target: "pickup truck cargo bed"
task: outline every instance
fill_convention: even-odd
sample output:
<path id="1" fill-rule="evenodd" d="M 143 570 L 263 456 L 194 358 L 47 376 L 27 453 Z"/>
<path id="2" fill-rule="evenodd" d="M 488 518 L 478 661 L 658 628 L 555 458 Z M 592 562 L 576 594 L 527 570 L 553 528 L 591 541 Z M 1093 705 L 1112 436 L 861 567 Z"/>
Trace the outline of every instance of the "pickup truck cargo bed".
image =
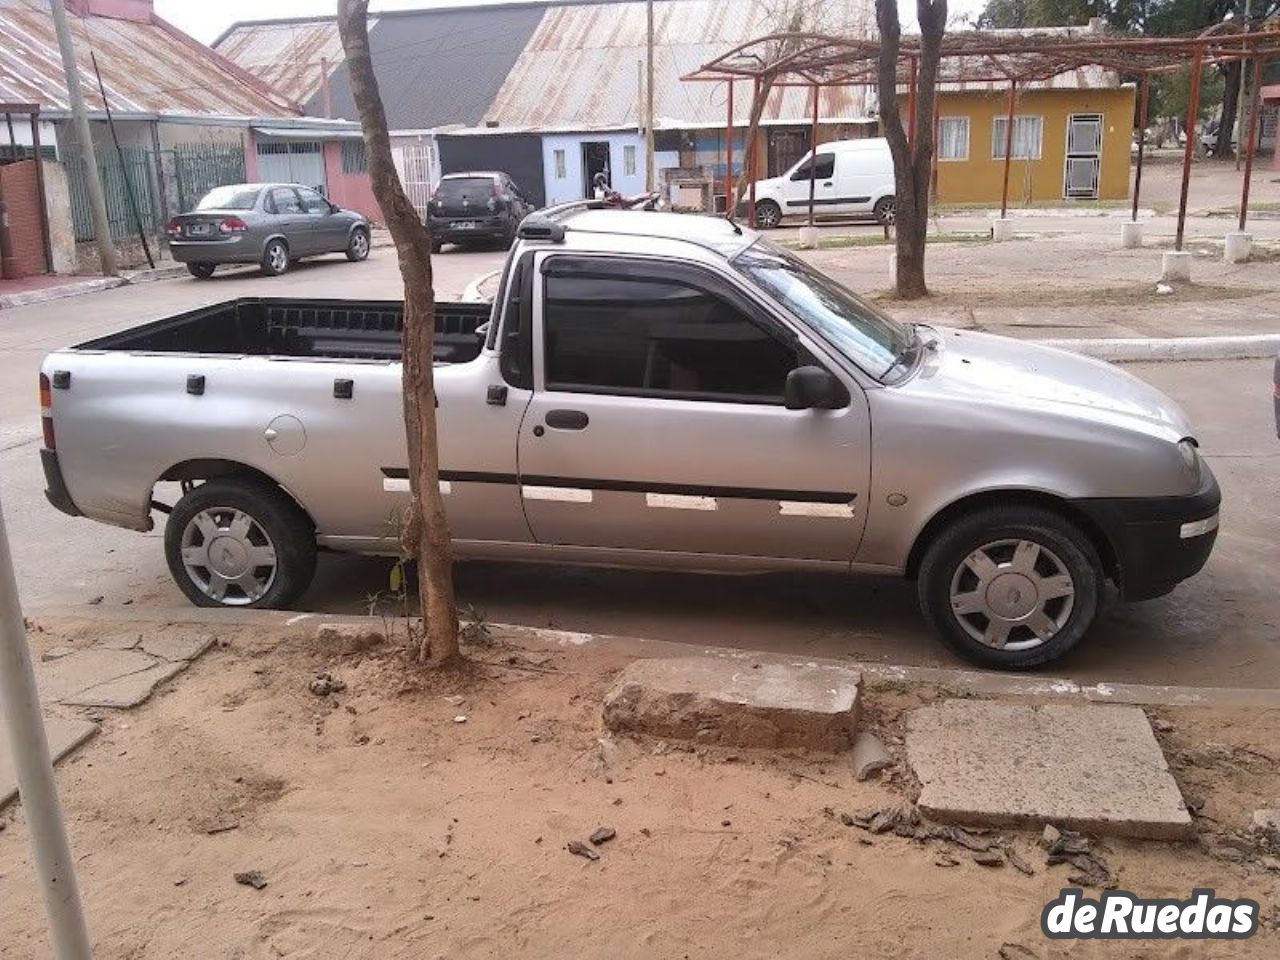
<path id="1" fill-rule="evenodd" d="M 310 300 L 254 297 L 237 299 L 197 309 L 79 345 L 76 349 L 91 351 L 244 355 L 391 360 L 400 360 L 404 309 L 402 301 Z M 488 320 L 491 308 L 488 303 L 437 302 L 434 360 L 450 363 L 466 362 L 477 357 L 482 342 L 475 329 Z"/>

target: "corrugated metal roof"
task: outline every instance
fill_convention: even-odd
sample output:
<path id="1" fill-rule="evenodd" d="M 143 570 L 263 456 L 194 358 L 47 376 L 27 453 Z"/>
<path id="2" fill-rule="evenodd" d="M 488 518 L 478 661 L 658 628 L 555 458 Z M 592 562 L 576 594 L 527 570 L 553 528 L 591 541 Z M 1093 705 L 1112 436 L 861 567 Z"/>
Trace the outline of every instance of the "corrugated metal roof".
<path id="1" fill-rule="evenodd" d="M 574 127 L 581 129 L 639 125 L 641 116 L 642 68 L 646 44 L 646 4 L 634 2 L 548 7 L 538 28 L 514 66 L 484 118 L 501 126 Z M 735 45 L 785 27 L 778 21 L 783 4 L 761 0 L 669 0 L 655 4 L 655 125 L 668 128 L 724 122 L 727 113 L 725 84 L 683 82 L 679 79 Z M 807 6 L 816 20 L 805 24 L 805 29 L 856 36 L 875 35 L 873 0 L 833 0 Z M 866 117 L 867 88 L 854 87 L 824 90 L 819 110 L 824 119 L 852 120 Z M 774 91 L 763 117 L 803 122 L 813 112 L 807 89 L 785 88 Z M 752 96 L 748 83 L 741 83 L 735 94 L 735 119 L 746 123 Z"/>
<path id="2" fill-rule="evenodd" d="M 90 55 L 95 52 L 112 111 L 125 114 L 215 115 L 271 118 L 297 116 L 299 111 L 283 96 L 258 88 L 215 54 L 162 22 L 144 23 L 93 16 L 83 18 L 72 16 L 70 20 L 86 107 L 92 112 L 104 111 Z M 0 0 L 0 101 L 26 101 L 38 103 L 44 113 L 68 112 L 67 87 L 49 6 L 46 0 Z"/>
<path id="3" fill-rule="evenodd" d="M 345 60 L 335 18 L 328 18 L 237 24 L 214 42 L 214 49 L 271 85 L 295 102 L 305 104 L 320 92 L 322 80 L 322 65 L 327 59 L 331 72 Z M 370 17 L 370 31 L 377 25 L 377 17 Z"/>
<path id="4" fill-rule="evenodd" d="M 969 91 L 1007 91 L 1008 82 L 991 80 L 992 64 L 988 57 L 960 56 L 944 59 L 939 86 L 940 92 Z M 1114 88 L 1120 84 L 1117 73 L 1098 64 L 1073 69 L 1050 77 L 1021 82 L 1019 88 L 1025 90 L 1064 89 L 1091 89 Z M 1079 38 L 1097 37 L 1097 29 L 1087 26 L 1069 26 L 1030 29 L 1006 28 L 983 31 L 992 35 Z"/>

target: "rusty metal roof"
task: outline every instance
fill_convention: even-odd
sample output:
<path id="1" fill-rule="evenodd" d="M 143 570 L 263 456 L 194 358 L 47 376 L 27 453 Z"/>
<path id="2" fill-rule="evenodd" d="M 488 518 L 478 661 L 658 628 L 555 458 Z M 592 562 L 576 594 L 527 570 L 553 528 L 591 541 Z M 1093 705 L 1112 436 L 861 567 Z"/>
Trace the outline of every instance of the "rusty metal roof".
<path id="1" fill-rule="evenodd" d="M 216 40 L 213 45 L 218 52 L 274 87 L 295 102 L 306 105 L 321 90 L 323 64 L 328 61 L 331 73 L 345 58 L 335 18 L 330 17 L 237 23 Z M 371 15 L 369 25 L 371 32 L 379 20 Z"/>
<path id="2" fill-rule="evenodd" d="M 550 6 L 484 118 L 501 126 L 583 130 L 640 125 L 646 38 L 646 5 L 634 2 Z M 779 28 L 778 17 L 785 4 L 762 0 L 664 0 L 655 4 L 655 127 L 671 129 L 704 126 L 725 122 L 727 90 L 723 84 L 683 83 L 680 78 L 722 53 L 725 49 Z M 873 37 L 875 29 L 873 0 L 829 0 L 807 4 L 815 28 L 845 36 Z M 847 87 L 823 90 L 820 114 L 824 120 L 859 120 L 867 117 L 867 89 Z M 804 121 L 813 113 L 807 90 L 778 89 L 770 99 L 762 119 Z M 750 106 L 750 83 L 742 83 L 735 98 L 735 120 L 746 123 Z"/>
<path id="3" fill-rule="evenodd" d="M 85 101 L 90 113 L 101 113 L 104 108 L 90 54 L 95 53 L 112 110 L 122 115 L 227 116 L 231 117 L 286 118 L 298 116 L 301 111 L 288 99 L 160 19 L 145 23 L 94 16 L 69 16 Z M 65 76 L 47 0 L 0 0 L 0 101 L 15 100 L 39 103 L 43 115 L 55 115 L 69 111 Z"/>

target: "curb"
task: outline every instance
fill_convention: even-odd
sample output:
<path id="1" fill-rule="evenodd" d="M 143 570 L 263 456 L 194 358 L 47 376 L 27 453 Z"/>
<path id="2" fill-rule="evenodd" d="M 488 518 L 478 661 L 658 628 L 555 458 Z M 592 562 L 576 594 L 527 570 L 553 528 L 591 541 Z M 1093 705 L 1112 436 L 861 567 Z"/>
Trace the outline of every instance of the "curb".
<path id="1" fill-rule="evenodd" d="M 486 282 L 502 273 L 502 269 L 495 269 L 476 278 L 465 287 L 461 299 L 465 302 L 490 302 L 492 298 L 485 296 L 480 289 Z"/>
<path id="2" fill-rule="evenodd" d="M 1208 337 L 1063 339 L 1046 339 L 1034 341 L 1041 345 L 1052 347 L 1111 362 L 1159 362 L 1193 360 L 1228 360 L 1273 358 L 1280 354 L 1280 334 L 1261 334 Z"/>
<path id="3" fill-rule="evenodd" d="M 1102 681 L 1086 684 L 1066 678 L 959 668 L 907 666 L 792 655 L 727 647 L 708 647 L 671 641 L 577 632 L 491 622 L 488 628 L 501 637 L 556 649 L 592 645 L 606 646 L 639 657 L 709 657 L 793 666 L 832 666 L 859 671 L 871 685 L 927 684 L 977 696 L 1034 698 L 1070 702 L 1179 707 L 1202 706 L 1280 709 L 1280 689 L 1157 685 Z M 151 624 L 167 628 L 187 623 L 209 629 L 217 626 L 291 628 L 311 636 L 326 624 L 381 625 L 382 620 L 366 616 L 267 610 L 203 610 L 105 611 L 95 607 L 56 607 L 27 612 L 30 619 L 37 623 L 46 618 L 58 618 Z"/>
<path id="4" fill-rule="evenodd" d="M 27 306 L 116 288 L 122 286 L 145 283 L 184 276 L 187 271 L 183 264 L 170 264 L 151 269 L 124 271 L 118 277 L 98 277 L 12 294 L 0 296 L 0 309 Z"/>

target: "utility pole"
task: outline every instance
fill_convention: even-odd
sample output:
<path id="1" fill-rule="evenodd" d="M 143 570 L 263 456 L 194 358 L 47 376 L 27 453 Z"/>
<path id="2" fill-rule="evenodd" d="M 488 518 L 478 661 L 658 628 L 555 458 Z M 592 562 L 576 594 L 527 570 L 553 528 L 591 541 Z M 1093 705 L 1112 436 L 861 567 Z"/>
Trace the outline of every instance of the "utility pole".
<path id="1" fill-rule="evenodd" d="M 652 193 L 656 188 L 654 115 L 654 0 L 646 0 L 647 26 L 646 131 L 646 189 Z"/>
<path id="2" fill-rule="evenodd" d="M 50 924 L 53 955 L 57 960 L 89 960 L 92 956 L 70 849 L 60 804 L 26 636 L 3 515 L 0 511 L 0 704 L 8 727 L 14 767 L 34 855 L 35 867 Z"/>
<path id="3" fill-rule="evenodd" d="M 63 0 L 51 0 L 51 9 L 60 50 L 68 89 L 68 97 L 85 170 L 87 187 L 101 269 L 104 276 L 115 276 L 119 273 L 115 248 L 112 240 L 100 176 L 81 88 L 78 66 Z"/>

